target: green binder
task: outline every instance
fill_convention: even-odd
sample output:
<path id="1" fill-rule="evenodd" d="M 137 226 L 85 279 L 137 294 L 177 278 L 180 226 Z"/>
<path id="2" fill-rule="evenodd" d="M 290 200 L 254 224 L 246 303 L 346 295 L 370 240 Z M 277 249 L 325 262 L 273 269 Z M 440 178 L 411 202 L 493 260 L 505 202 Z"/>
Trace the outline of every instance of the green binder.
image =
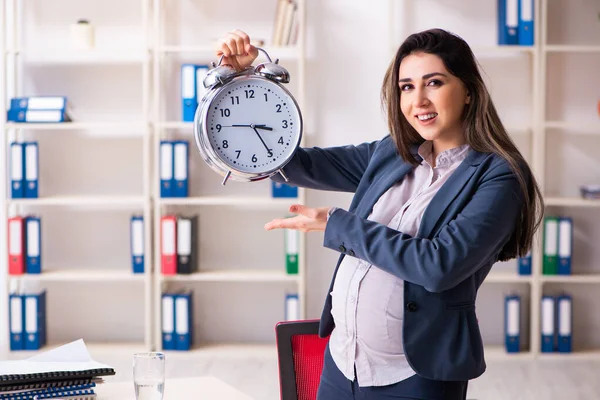
<path id="1" fill-rule="evenodd" d="M 286 272 L 289 274 L 298 274 L 298 254 L 299 240 L 298 231 L 293 229 L 285 229 L 285 246 L 286 268 Z"/>
<path id="2" fill-rule="evenodd" d="M 558 217 L 545 217 L 544 220 L 543 250 L 543 266 L 542 270 L 544 275 L 556 275 L 558 270 Z"/>

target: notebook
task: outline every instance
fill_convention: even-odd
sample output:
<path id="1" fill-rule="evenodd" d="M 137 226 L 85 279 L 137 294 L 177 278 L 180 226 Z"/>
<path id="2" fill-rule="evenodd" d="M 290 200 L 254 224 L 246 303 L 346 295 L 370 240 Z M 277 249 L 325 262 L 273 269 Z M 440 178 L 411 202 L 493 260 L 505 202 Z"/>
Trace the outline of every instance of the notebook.
<path id="1" fill-rule="evenodd" d="M 92 359 L 87 350 L 84 341 L 81 339 L 76 341 L 25 360 L 9 361 L 0 361 L 0 393 L 55 387 L 59 387 L 89 384 L 96 381 L 97 377 L 114 375 L 115 371 L 112 367 L 98 362 Z"/>

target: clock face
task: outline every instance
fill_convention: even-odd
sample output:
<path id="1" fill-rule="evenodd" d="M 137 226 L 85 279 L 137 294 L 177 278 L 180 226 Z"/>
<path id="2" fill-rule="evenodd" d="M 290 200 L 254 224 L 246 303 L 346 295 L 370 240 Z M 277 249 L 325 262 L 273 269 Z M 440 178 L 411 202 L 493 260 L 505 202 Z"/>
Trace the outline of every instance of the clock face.
<path id="1" fill-rule="evenodd" d="M 279 169 L 291 158 L 300 141 L 302 128 L 302 120 L 296 103 L 289 93 L 277 84 L 265 78 L 253 76 L 236 79 L 223 87 L 207 107 L 204 126 L 211 146 L 221 160 L 234 170 L 246 173 L 266 173 Z"/>

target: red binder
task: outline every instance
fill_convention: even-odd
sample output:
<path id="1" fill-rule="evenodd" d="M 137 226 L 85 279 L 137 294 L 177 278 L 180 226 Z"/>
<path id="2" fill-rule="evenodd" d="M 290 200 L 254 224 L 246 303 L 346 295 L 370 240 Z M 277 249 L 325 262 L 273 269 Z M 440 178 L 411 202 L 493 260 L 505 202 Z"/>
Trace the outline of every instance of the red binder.
<path id="1" fill-rule="evenodd" d="M 22 275 L 25 271 L 25 255 L 24 246 L 25 242 L 24 229 L 24 217 L 17 216 L 8 219 L 8 255 L 9 259 L 8 264 L 8 271 L 10 275 Z"/>
<path id="2" fill-rule="evenodd" d="M 163 275 L 175 275 L 177 272 L 177 264 L 176 243 L 177 239 L 176 232 L 177 217 L 174 215 L 166 215 L 161 217 L 161 270 Z"/>

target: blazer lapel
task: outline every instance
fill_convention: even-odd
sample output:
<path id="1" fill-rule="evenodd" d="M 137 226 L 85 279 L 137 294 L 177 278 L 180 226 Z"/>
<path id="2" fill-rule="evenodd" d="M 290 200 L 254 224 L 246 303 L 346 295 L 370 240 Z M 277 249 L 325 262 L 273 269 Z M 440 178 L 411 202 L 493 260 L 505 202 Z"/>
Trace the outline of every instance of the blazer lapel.
<path id="1" fill-rule="evenodd" d="M 425 210 L 423 215 L 418 233 L 418 237 L 423 238 L 427 238 L 431 235 L 441 216 L 450 204 L 458 195 L 476 170 L 478 165 L 486 155 L 471 149 L 467 156 L 433 197 L 430 203 Z"/>
<path id="2" fill-rule="evenodd" d="M 389 164 L 381 174 L 381 178 L 372 184 L 362 201 L 357 205 L 356 214 L 363 218 L 367 218 L 370 214 L 375 204 L 384 193 L 393 185 L 399 181 L 414 168 L 411 164 L 405 162 L 398 157 L 395 157 L 395 160 Z M 420 158 L 417 154 L 418 146 L 411 146 L 411 152 L 419 158 L 416 159 L 420 160 Z"/>

